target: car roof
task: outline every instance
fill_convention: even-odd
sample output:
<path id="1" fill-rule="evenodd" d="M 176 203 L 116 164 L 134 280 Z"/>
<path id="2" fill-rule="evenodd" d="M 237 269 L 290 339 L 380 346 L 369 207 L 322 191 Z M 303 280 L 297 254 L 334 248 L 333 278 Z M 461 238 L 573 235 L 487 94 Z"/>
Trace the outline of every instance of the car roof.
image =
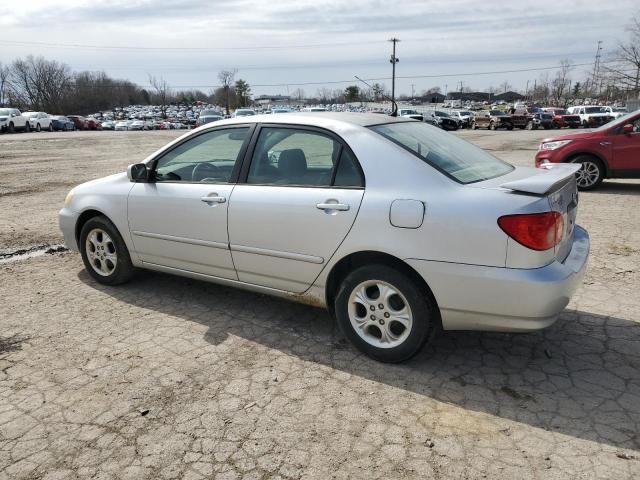
<path id="1" fill-rule="evenodd" d="M 265 114 L 239 118 L 222 120 L 211 125 L 206 124 L 211 128 L 215 126 L 252 123 L 269 123 L 296 124 L 309 126 L 330 127 L 337 123 L 348 124 L 365 127 L 384 124 L 406 122 L 413 122 L 416 120 L 400 117 L 393 117 L 385 115 L 365 113 L 339 112 L 291 112 L 280 115 Z"/>

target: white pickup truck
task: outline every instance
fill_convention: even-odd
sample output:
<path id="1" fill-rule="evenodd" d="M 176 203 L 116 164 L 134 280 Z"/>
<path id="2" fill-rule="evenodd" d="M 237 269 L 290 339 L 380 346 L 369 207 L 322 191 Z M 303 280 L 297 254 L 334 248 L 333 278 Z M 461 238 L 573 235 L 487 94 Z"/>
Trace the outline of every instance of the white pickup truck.
<path id="1" fill-rule="evenodd" d="M 19 130 L 29 132 L 30 130 L 30 124 L 28 118 L 24 117 L 18 109 L 10 108 L 0 108 L 0 133 L 5 131 L 12 133 Z"/>
<path id="2" fill-rule="evenodd" d="M 620 107 L 605 106 L 601 107 L 603 108 L 605 112 L 610 114 L 615 119 L 619 118 L 624 115 L 625 115 L 629 112 L 628 111 L 626 107 Z"/>
<path id="3" fill-rule="evenodd" d="M 605 107 L 597 106 L 573 106 L 568 109 L 568 112 L 573 115 L 579 115 L 580 117 L 582 126 L 586 128 L 600 126 L 613 120 L 613 116 L 604 110 Z"/>

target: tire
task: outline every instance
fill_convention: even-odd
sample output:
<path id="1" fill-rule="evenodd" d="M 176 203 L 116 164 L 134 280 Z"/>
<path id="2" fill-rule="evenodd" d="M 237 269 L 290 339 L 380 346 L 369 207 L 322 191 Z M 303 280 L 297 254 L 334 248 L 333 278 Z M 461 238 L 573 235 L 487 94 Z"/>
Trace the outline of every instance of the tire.
<path id="1" fill-rule="evenodd" d="M 26 122 L 23 132 L 24 131 L 25 133 L 29 133 L 31 130 L 29 122 Z"/>
<path id="2" fill-rule="evenodd" d="M 513 126 L 509 126 L 508 125 L 507 130 L 511 131 L 515 128 Z"/>
<path id="3" fill-rule="evenodd" d="M 15 127 L 13 123 L 11 123 L 13 122 L 9 123 L 8 130 L 9 133 L 15 133 Z"/>
<path id="4" fill-rule="evenodd" d="M 360 267 L 351 272 L 343 281 L 336 297 L 334 306 L 338 325 L 347 339 L 360 351 L 370 357 L 381 362 L 394 363 L 405 361 L 418 353 L 439 325 L 439 312 L 435 303 L 427 292 L 423 291 L 422 287 L 402 272 L 383 264 L 373 264 Z M 395 291 L 384 299 L 380 300 L 381 287 Z"/>
<path id="5" fill-rule="evenodd" d="M 50 123 L 48 129 L 49 132 L 53 132 L 54 131 L 52 123 Z"/>
<path id="6" fill-rule="evenodd" d="M 582 168 L 576 174 L 576 178 L 578 189 L 584 191 L 594 190 L 601 184 L 604 179 L 605 173 L 605 168 L 601 161 L 596 157 L 589 155 L 580 155 L 571 160 L 571 163 L 582 163 Z"/>
<path id="7" fill-rule="evenodd" d="M 494 131 L 496 130 L 496 126 L 494 122 L 491 122 L 489 125 L 489 129 Z"/>
<path id="8" fill-rule="evenodd" d="M 40 132 L 41 130 L 41 125 L 38 123 L 36 127 L 36 132 Z"/>
<path id="9" fill-rule="evenodd" d="M 80 234 L 79 247 L 86 270 L 93 279 L 102 284 L 109 285 L 117 285 L 127 282 L 133 276 L 134 270 L 127 247 L 117 229 L 110 220 L 103 216 L 99 216 L 89 219 L 83 226 Z"/>

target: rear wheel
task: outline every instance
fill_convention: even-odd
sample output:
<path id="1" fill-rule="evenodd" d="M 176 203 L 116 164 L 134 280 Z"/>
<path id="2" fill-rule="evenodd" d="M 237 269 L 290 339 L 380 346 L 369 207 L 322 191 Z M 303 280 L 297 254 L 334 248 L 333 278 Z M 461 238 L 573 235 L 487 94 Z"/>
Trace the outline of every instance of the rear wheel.
<path id="1" fill-rule="evenodd" d="M 38 123 L 36 126 L 36 132 L 40 132 L 41 130 L 41 125 Z"/>
<path id="2" fill-rule="evenodd" d="M 9 133 L 14 133 L 15 131 L 15 127 L 13 123 L 11 123 L 13 122 L 9 123 L 8 130 Z"/>
<path id="3" fill-rule="evenodd" d="M 25 124 L 24 131 L 28 133 L 31 130 L 29 122 L 28 122 Z"/>
<path id="4" fill-rule="evenodd" d="M 127 247 L 117 229 L 106 217 L 99 216 L 89 219 L 83 226 L 80 235 L 79 247 L 86 270 L 97 282 L 108 285 L 116 285 L 126 282 L 132 277 L 134 270 Z"/>
<path id="5" fill-rule="evenodd" d="M 49 132 L 52 132 L 53 131 L 53 127 L 52 123 L 50 123 L 48 129 Z"/>
<path id="6" fill-rule="evenodd" d="M 438 324 L 438 312 L 435 303 L 421 287 L 408 276 L 401 272 L 385 265 L 373 265 L 357 268 L 345 278 L 335 299 L 335 309 L 337 322 L 344 334 L 359 350 L 378 361 L 394 363 L 409 359 L 421 349 Z"/>
<path id="7" fill-rule="evenodd" d="M 571 161 L 571 163 L 578 163 L 583 164 L 581 168 L 576 174 L 576 179 L 577 185 L 580 190 L 592 190 L 598 187 L 602 182 L 604 178 L 604 167 L 600 160 L 594 157 L 587 155 L 580 155 Z"/>

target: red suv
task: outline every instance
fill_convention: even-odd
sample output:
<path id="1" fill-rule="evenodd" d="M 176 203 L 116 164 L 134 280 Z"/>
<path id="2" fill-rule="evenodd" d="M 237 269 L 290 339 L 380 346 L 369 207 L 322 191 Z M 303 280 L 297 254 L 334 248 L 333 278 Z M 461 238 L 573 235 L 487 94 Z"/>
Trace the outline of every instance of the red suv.
<path id="1" fill-rule="evenodd" d="M 598 187 L 605 178 L 640 178 L 640 110 L 623 116 L 616 120 L 591 131 L 561 135 L 543 140 L 535 157 L 535 166 L 540 167 L 547 163 L 561 163 L 566 162 L 581 163 L 582 167 L 577 173 L 577 186 L 582 190 L 590 190 Z"/>

